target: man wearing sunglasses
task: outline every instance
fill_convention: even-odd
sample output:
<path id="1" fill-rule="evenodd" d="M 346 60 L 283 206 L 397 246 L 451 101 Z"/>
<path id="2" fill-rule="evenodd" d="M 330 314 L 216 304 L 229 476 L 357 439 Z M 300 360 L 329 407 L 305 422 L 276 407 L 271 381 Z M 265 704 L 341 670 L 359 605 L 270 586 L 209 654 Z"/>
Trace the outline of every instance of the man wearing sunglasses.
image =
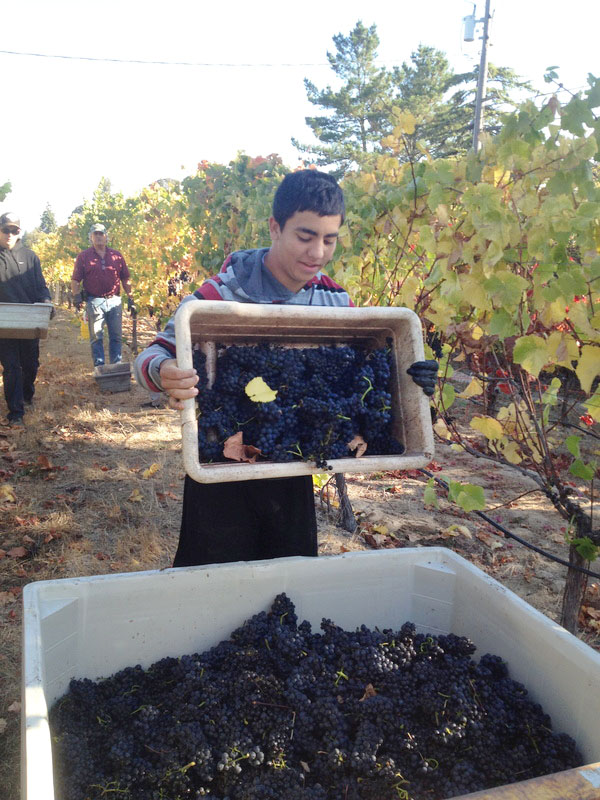
<path id="1" fill-rule="evenodd" d="M 43 276 L 38 256 L 31 250 L 24 246 L 20 238 L 21 229 L 20 220 L 14 213 L 8 212 L 0 215 L 0 303 L 22 303 L 29 304 L 42 302 L 51 303 L 50 294 Z M 10 424 L 17 425 L 22 423 L 26 407 L 33 405 L 34 387 L 39 365 L 39 339 L 0 339 L 0 362 L 3 368 L 3 382 L 4 394 L 8 410 L 7 418 Z"/>

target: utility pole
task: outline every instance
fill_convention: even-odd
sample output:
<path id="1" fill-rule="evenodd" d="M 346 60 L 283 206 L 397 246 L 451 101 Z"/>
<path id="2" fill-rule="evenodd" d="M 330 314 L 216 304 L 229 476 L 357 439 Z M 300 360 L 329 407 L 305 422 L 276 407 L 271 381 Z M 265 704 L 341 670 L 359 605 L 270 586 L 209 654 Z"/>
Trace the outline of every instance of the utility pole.
<path id="1" fill-rule="evenodd" d="M 490 14 L 490 4 L 491 0 L 486 0 L 483 20 L 477 20 L 484 23 L 481 54 L 475 107 L 473 138 L 473 148 L 476 153 L 480 146 L 479 137 L 482 128 L 483 112 L 483 104 L 486 94 L 486 87 L 488 66 L 487 59 L 488 37 Z"/>

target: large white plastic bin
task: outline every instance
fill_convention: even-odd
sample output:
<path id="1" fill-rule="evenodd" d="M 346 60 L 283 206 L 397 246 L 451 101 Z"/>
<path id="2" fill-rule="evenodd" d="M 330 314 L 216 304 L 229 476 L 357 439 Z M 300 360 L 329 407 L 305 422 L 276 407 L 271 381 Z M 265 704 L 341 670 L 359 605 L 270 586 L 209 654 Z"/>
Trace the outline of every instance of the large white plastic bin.
<path id="1" fill-rule="evenodd" d="M 23 777 L 22 800 L 54 800 L 48 708 L 67 691 L 71 677 L 97 679 L 136 663 L 147 667 L 160 658 L 202 651 L 218 643 L 252 614 L 268 609 L 276 594 L 285 591 L 295 603 L 299 620 L 307 619 L 317 628 L 323 616 L 350 630 L 360 625 L 398 628 L 409 619 L 422 631 L 468 635 L 478 647 L 476 658 L 489 651 L 507 660 L 513 678 L 524 683 L 553 719 L 555 728 L 574 736 L 587 762 L 600 761 L 600 655 L 461 557 L 444 548 L 413 548 L 348 554 L 314 559 L 304 557 L 30 583 L 24 589 L 23 708 Z"/>
<path id="2" fill-rule="evenodd" d="M 333 472 L 369 472 L 388 469 L 413 469 L 426 466 L 433 456 L 434 446 L 429 400 L 406 372 L 411 363 L 424 358 L 423 336 L 420 320 L 412 310 L 405 308 L 349 308 L 278 305 L 192 300 L 181 305 L 175 317 L 177 360 L 182 369 L 192 369 L 193 347 L 197 345 L 207 355 L 207 369 L 210 379 L 217 368 L 215 344 L 252 344 L 267 342 L 285 346 L 303 346 L 346 344 L 365 346 L 370 349 L 384 346 L 389 338 L 392 343 L 392 408 L 395 436 L 406 448 L 402 455 L 365 456 L 328 460 Z M 197 437 L 196 403 L 194 398 L 185 401 L 182 416 L 182 449 L 185 470 L 192 479 L 204 483 L 220 482 L 304 475 L 325 471 L 311 462 L 298 461 L 282 463 L 269 462 L 200 464 Z"/>
<path id="3" fill-rule="evenodd" d="M 49 303 L 0 303 L 0 338 L 21 339 L 47 339 L 50 317 L 54 306 Z"/>

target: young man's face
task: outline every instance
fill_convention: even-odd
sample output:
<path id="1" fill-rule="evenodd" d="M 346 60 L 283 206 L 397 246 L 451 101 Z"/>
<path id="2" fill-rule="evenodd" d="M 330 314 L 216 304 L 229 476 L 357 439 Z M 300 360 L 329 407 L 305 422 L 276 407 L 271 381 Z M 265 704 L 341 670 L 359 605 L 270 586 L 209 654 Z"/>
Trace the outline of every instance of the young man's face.
<path id="1" fill-rule="evenodd" d="M 20 230 L 17 226 L 10 224 L 6 224 L 0 228 L 0 247 L 7 249 L 13 249 L 19 238 Z"/>
<path id="2" fill-rule="evenodd" d="M 329 216 L 321 216 L 311 211 L 299 211 L 289 218 L 282 229 L 272 216 L 269 221 L 272 245 L 265 262 L 267 267 L 277 280 L 291 291 L 297 292 L 321 270 L 333 257 L 342 220 L 341 215 Z"/>

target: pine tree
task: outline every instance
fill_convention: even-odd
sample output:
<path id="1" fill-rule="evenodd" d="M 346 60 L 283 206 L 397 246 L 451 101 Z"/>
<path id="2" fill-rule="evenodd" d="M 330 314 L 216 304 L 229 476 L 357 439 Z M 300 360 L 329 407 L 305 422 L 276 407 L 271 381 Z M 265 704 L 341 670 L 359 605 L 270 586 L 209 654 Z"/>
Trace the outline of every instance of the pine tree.
<path id="1" fill-rule="evenodd" d="M 57 229 L 57 224 L 55 216 L 51 208 L 48 202 L 44 211 L 42 214 L 39 226 L 39 230 L 46 234 L 55 232 Z"/>
<path id="2" fill-rule="evenodd" d="M 347 37 L 340 33 L 333 37 L 336 50 L 334 54 L 327 52 L 327 58 L 336 76 L 343 82 L 341 88 L 336 91 L 329 86 L 325 89 L 318 89 L 308 78 L 304 81 L 309 102 L 332 113 L 320 116 L 307 117 L 306 122 L 322 144 L 312 145 L 300 144 L 296 139 L 292 139 L 293 145 L 303 152 L 316 157 L 313 161 L 318 165 L 334 165 L 339 176 L 357 164 L 361 164 L 369 154 L 379 149 L 379 142 L 385 131 L 387 114 L 383 100 L 390 95 L 390 75 L 386 70 L 375 65 L 379 40 L 375 24 L 368 28 L 359 21 Z"/>

